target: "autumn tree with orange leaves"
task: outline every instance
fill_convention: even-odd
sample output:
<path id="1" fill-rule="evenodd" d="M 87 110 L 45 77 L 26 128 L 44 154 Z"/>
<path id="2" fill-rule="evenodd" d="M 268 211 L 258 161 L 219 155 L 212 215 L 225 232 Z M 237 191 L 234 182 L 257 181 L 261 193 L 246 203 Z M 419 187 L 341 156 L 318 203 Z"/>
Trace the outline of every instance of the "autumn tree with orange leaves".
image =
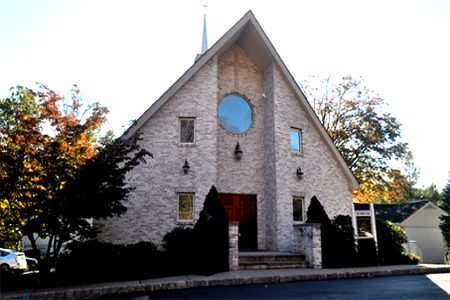
<path id="1" fill-rule="evenodd" d="M 127 210 L 123 204 L 132 188 L 125 187 L 125 174 L 139 164 L 145 162 L 145 158 L 152 155 L 138 145 L 139 136 L 127 140 L 121 139 L 114 140 L 112 132 L 101 135 L 101 127 L 106 122 L 107 108 L 96 103 L 84 105 L 79 88 L 75 85 L 68 97 L 64 97 L 42 84 L 37 91 L 20 86 L 11 89 L 10 97 L 0 100 L 0 125 L 1 139 L 0 143 L 1 157 L 0 238 L 4 241 L 17 239 L 25 235 L 30 239 L 33 249 L 37 251 L 36 238 L 48 238 L 47 253 L 42 262 L 42 271 L 48 271 L 53 266 L 64 243 L 75 238 L 91 238 L 97 232 L 88 221 L 93 218 L 106 218 L 123 214 Z"/>
<path id="2" fill-rule="evenodd" d="M 362 78 L 356 79 L 346 75 L 339 83 L 332 83 L 330 77 L 317 81 L 312 78 L 301 83 L 302 88 L 320 120 L 360 184 L 360 189 L 354 192 L 354 201 L 362 203 L 372 202 L 377 203 L 381 202 L 390 203 L 406 201 L 418 176 L 418 171 L 414 166 L 412 154 L 409 150 L 407 144 L 400 141 L 401 135 L 401 125 L 394 116 L 383 111 L 383 107 L 387 105 L 384 100 L 372 90 L 367 88 Z"/>

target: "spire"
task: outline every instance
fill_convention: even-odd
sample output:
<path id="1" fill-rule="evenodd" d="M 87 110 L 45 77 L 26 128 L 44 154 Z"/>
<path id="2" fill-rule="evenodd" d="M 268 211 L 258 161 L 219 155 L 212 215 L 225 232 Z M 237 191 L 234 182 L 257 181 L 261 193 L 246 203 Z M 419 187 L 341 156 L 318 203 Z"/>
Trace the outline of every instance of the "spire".
<path id="1" fill-rule="evenodd" d="M 204 4 L 205 9 L 204 18 L 203 32 L 202 41 L 201 54 L 205 53 L 208 49 L 207 36 L 206 17 L 206 7 Z"/>
<path id="2" fill-rule="evenodd" d="M 197 61 L 201 56 L 203 54 L 208 50 L 207 35 L 206 18 L 206 10 L 207 6 L 205 5 L 203 5 L 205 9 L 204 14 L 204 18 L 203 33 L 202 38 L 201 53 L 196 55 L 195 61 Z"/>

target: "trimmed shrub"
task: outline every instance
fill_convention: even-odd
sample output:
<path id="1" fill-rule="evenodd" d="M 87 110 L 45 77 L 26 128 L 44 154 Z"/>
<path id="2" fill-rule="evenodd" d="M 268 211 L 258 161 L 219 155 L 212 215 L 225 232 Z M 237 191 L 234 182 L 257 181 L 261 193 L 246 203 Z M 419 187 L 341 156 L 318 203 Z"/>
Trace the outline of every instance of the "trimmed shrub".
<path id="1" fill-rule="evenodd" d="M 207 275 L 211 275 L 215 273 L 229 271 L 229 249 L 228 226 L 228 218 L 225 210 L 219 198 L 215 186 L 212 186 L 204 202 L 202 211 L 200 212 L 200 216 L 194 227 L 193 232 L 194 236 L 196 260 L 195 268 L 197 273 Z"/>
<path id="2" fill-rule="evenodd" d="M 361 267 L 368 266 L 375 266 L 379 265 L 378 257 L 376 249 L 376 247 L 374 239 L 359 239 L 358 242 L 358 254 L 356 257 L 357 266 Z"/>
<path id="3" fill-rule="evenodd" d="M 322 266 L 326 268 L 333 266 L 333 254 L 334 248 L 332 236 L 333 235 L 331 222 L 323 207 L 317 197 L 313 195 L 313 197 L 307 211 L 307 218 L 306 223 L 321 223 L 321 235 L 322 257 Z"/>
<path id="4" fill-rule="evenodd" d="M 405 264 L 417 264 L 420 260 L 412 255 L 405 255 L 403 245 L 408 242 L 406 233 L 399 227 L 379 219 L 376 220 L 378 247 L 378 254 L 374 239 L 358 239 L 358 250 L 356 253 L 354 232 L 350 216 L 338 215 L 331 221 L 317 198 L 314 195 L 308 208 L 307 215 L 307 223 L 321 223 L 322 253 L 322 266 L 325 268 L 364 266 Z"/>
<path id="5" fill-rule="evenodd" d="M 116 245 L 92 240 L 84 242 L 73 242 L 68 245 L 68 252 L 61 255 L 58 264 L 58 272 L 61 280 L 73 284 L 77 284 L 97 282 L 114 281 L 151 278 L 161 276 L 162 264 L 162 254 L 152 242 L 141 242 L 136 244 L 124 245 Z"/>
<path id="6" fill-rule="evenodd" d="M 331 222 L 323 207 L 320 202 L 317 198 L 316 196 L 313 196 L 307 211 L 307 218 L 306 223 L 319 223 L 323 226 L 329 227 L 331 226 Z"/>
<path id="7" fill-rule="evenodd" d="M 351 217 L 346 215 L 337 215 L 331 222 L 332 231 L 331 238 L 331 242 L 333 249 L 329 251 L 332 256 L 329 261 L 329 267 L 337 268 L 344 267 L 352 267 L 357 265 L 356 254 L 356 246 L 354 234 L 354 230 L 352 226 Z"/>
<path id="8" fill-rule="evenodd" d="M 177 227 L 166 234 L 163 239 L 163 246 L 165 251 L 166 259 L 166 264 L 165 268 L 167 273 L 174 275 L 188 274 L 193 272 L 193 266 L 192 259 L 194 254 L 193 243 L 193 232 L 191 228 L 187 227 Z"/>
<path id="9" fill-rule="evenodd" d="M 126 245 L 122 255 L 121 256 L 122 260 L 120 269 L 128 273 L 122 277 L 132 279 L 153 278 L 163 276 L 165 271 L 163 253 L 157 249 L 156 245 L 151 242 L 144 242 L 142 241 L 136 244 L 130 244 Z"/>

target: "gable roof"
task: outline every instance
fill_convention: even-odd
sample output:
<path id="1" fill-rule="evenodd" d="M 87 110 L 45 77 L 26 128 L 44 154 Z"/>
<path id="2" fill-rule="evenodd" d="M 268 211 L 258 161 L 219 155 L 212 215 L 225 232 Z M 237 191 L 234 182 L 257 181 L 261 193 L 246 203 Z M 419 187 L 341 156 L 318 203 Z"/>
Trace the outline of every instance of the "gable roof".
<path id="1" fill-rule="evenodd" d="M 165 93 L 145 111 L 143 115 L 123 134 L 122 138 L 127 138 L 133 135 L 187 82 L 210 60 L 216 55 L 220 55 L 235 43 L 239 44 L 262 72 L 273 62 L 280 71 L 289 87 L 293 90 L 294 94 L 309 118 L 344 171 L 349 181 L 349 185 L 350 189 L 358 189 L 359 185 L 354 175 L 351 171 L 340 153 L 328 134 L 301 90 L 256 19 L 253 13 L 249 11 L 221 38 L 209 49 L 198 58 L 195 62 Z"/>
<path id="2" fill-rule="evenodd" d="M 386 221 L 390 221 L 393 223 L 401 223 L 403 222 L 417 212 L 430 206 L 441 211 L 444 215 L 448 214 L 432 202 L 428 200 L 411 200 L 410 203 L 393 205 L 394 204 L 378 204 L 374 205 L 375 216 Z"/>

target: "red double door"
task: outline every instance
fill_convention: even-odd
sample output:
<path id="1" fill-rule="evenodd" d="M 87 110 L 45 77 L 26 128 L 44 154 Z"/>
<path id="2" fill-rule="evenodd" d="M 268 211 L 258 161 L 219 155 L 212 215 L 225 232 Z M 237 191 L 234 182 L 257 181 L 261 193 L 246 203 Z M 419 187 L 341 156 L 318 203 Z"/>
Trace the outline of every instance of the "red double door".
<path id="1" fill-rule="evenodd" d="M 219 198 L 227 213 L 229 223 L 230 222 L 239 222 L 239 238 L 238 242 L 239 250 L 257 250 L 257 229 L 256 206 L 256 195 L 227 194 L 219 194 Z"/>

